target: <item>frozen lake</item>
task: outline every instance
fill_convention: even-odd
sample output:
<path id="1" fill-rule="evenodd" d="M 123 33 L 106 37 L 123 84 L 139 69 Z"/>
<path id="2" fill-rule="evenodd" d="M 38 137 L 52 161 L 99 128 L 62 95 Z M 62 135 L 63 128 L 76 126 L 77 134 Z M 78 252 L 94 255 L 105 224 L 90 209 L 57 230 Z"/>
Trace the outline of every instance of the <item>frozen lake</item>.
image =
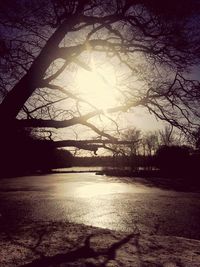
<path id="1" fill-rule="evenodd" d="M 181 236 L 197 239 L 200 239 L 200 193 L 177 192 L 170 190 L 165 190 L 150 186 L 137 182 L 128 178 L 120 179 L 116 177 L 109 177 L 93 174 L 95 173 L 59 173 L 46 175 L 5 179 L 0 179 L 0 221 L 1 225 L 10 224 L 17 224 L 26 221 L 66 221 L 112 229 L 126 231 L 132 231 L 136 223 L 141 232 L 146 233 Z"/>

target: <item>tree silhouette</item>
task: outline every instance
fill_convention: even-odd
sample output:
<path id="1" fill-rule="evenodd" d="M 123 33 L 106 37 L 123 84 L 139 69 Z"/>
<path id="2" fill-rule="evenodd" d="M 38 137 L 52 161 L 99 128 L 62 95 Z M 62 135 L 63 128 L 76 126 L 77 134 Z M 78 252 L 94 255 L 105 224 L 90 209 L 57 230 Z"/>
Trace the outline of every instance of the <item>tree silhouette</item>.
<path id="1" fill-rule="evenodd" d="M 97 142 L 89 139 L 82 142 L 78 140 L 65 140 L 65 146 L 72 146 L 95 151 L 100 147 L 106 147 L 105 142 L 117 142 L 116 138 L 108 132 L 105 124 L 101 125 L 102 118 L 106 118 L 109 122 L 117 127 L 115 114 L 128 111 L 136 107 L 144 107 L 160 119 L 164 120 L 177 127 L 186 133 L 194 132 L 199 126 L 199 103 L 200 97 L 199 82 L 191 78 L 190 72 L 198 65 L 200 53 L 198 28 L 200 5 L 199 1 L 169 1 L 165 2 L 144 0 L 133 1 L 125 0 L 100 1 L 96 0 L 73 0 L 69 1 L 61 0 L 40 0 L 23 1 L 15 0 L 0 4 L 0 17 L 1 47 L 0 51 L 1 59 L 1 95 L 2 101 L 0 107 L 1 139 L 6 139 L 7 133 L 17 128 L 41 128 L 44 133 L 46 129 L 60 129 L 80 125 L 90 129 L 95 135 Z M 119 93 L 119 100 L 115 107 L 109 107 L 106 113 L 85 99 L 74 90 L 73 75 L 79 69 L 83 69 L 89 72 L 92 71 L 91 56 L 100 64 L 108 63 L 114 67 L 118 76 L 121 70 L 121 78 L 117 82 L 117 89 Z M 67 82 L 59 83 L 59 79 L 64 74 Z"/>
<path id="2" fill-rule="evenodd" d="M 165 174 L 176 175 L 178 175 L 176 174 L 188 176 L 188 171 L 192 172 L 192 169 L 190 169 L 190 148 L 185 146 L 161 146 L 157 151 L 157 164 L 160 169 L 164 171 Z"/>

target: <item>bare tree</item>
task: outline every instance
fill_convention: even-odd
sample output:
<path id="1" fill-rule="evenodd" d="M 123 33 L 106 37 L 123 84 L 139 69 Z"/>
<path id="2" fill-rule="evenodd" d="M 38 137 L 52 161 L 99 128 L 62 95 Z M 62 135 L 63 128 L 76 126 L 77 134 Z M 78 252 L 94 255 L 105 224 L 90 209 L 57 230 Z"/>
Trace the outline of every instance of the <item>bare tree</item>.
<path id="1" fill-rule="evenodd" d="M 159 139 L 161 145 L 169 146 L 174 144 L 175 140 L 173 127 L 172 127 L 168 125 L 167 127 L 166 125 L 164 129 L 159 131 L 159 137 L 160 141 Z"/>
<path id="2" fill-rule="evenodd" d="M 163 130 L 159 130 L 158 135 L 158 141 L 160 146 L 164 145 L 165 146 L 169 146 L 174 145 L 179 146 L 191 144 L 192 146 L 192 140 L 188 140 L 188 138 L 180 131 L 178 131 L 169 125 L 166 125 Z"/>
<path id="3" fill-rule="evenodd" d="M 199 106 L 200 94 L 198 81 L 190 79 L 189 71 L 199 63 L 199 50 L 198 28 L 200 7 L 198 1 L 171 1 L 165 2 L 141 0 L 137 1 L 121 0 L 104 1 L 94 0 L 75 0 L 67 1 L 55 0 L 49 1 L 45 0 L 21 1 L 16 0 L 1 3 L 0 14 L 1 49 L 0 50 L 2 71 L 0 75 L 2 101 L 0 107 L 0 121 L 3 131 L 9 131 L 14 127 L 20 127 L 39 128 L 48 130 L 65 128 L 80 125 L 93 131 L 98 142 L 89 139 L 81 143 L 77 140 L 65 140 L 63 145 L 96 151 L 100 147 L 105 147 L 105 142 L 116 142 L 117 140 L 106 128 L 105 120 L 117 127 L 115 114 L 128 111 L 135 107 L 144 107 L 156 115 L 159 119 L 167 121 L 172 125 L 177 127 L 186 133 L 192 132 L 199 127 Z M 98 64 L 102 64 L 106 62 L 114 67 L 119 78 L 116 85 L 119 102 L 113 107 L 108 108 L 106 113 L 78 93 L 75 87 L 75 74 L 80 68 L 92 73 L 93 69 L 91 58 Z M 59 80 L 63 76 L 67 78 L 64 83 Z"/>
<path id="4" fill-rule="evenodd" d="M 134 127 L 134 128 L 129 129 L 124 133 L 122 138 L 123 140 L 127 140 L 131 141 L 131 143 L 126 145 L 125 150 L 126 150 L 125 154 L 129 156 L 138 155 L 140 151 L 139 152 L 140 148 L 141 136 L 141 131 L 138 129 Z"/>
<path id="5" fill-rule="evenodd" d="M 159 141 L 158 139 L 159 137 L 157 132 L 150 132 L 146 134 L 145 134 L 142 139 L 142 144 L 144 153 L 142 154 L 146 155 L 151 156 L 155 154 L 156 150 L 157 150 L 159 145 Z"/>

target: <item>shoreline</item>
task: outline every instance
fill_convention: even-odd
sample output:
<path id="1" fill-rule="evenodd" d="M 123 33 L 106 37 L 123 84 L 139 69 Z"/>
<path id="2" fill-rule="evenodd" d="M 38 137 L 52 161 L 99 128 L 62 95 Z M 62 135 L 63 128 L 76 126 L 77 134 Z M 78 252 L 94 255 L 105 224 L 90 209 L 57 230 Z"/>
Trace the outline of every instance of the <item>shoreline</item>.
<path id="1" fill-rule="evenodd" d="M 154 186 L 162 189 L 179 191 L 188 192 L 200 192 L 200 182 L 196 177 L 188 179 L 189 178 L 177 174 L 169 175 L 164 174 L 159 170 L 143 170 L 133 171 L 117 169 L 93 170 L 87 169 L 89 170 L 61 170 L 41 171 L 30 173 L 18 174 L 0 175 L 0 179 L 7 179 L 18 178 L 28 176 L 32 177 L 33 176 L 38 176 L 56 174 L 68 174 L 73 173 L 71 174 L 93 173 L 96 175 L 101 175 L 109 177 L 115 177 L 119 179 L 128 178 L 130 179 L 130 182 L 135 182 L 143 184 L 147 186 Z"/>

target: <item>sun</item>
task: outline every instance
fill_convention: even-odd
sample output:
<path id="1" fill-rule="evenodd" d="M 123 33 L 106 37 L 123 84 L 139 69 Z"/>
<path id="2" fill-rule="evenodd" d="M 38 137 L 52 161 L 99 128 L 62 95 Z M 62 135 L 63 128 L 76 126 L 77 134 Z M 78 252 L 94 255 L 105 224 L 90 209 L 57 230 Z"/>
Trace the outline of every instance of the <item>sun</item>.
<path id="1" fill-rule="evenodd" d="M 117 103 L 116 75 L 112 67 L 105 67 L 104 69 L 100 68 L 92 68 L 91 72 L 84 69 L 79 69 L 77 73 L 76 80 L 79 92 L 82 97 L 94 106 L 99 109 L 103 109 L 105 111 L 109 108 L 115 106 Z"/>

